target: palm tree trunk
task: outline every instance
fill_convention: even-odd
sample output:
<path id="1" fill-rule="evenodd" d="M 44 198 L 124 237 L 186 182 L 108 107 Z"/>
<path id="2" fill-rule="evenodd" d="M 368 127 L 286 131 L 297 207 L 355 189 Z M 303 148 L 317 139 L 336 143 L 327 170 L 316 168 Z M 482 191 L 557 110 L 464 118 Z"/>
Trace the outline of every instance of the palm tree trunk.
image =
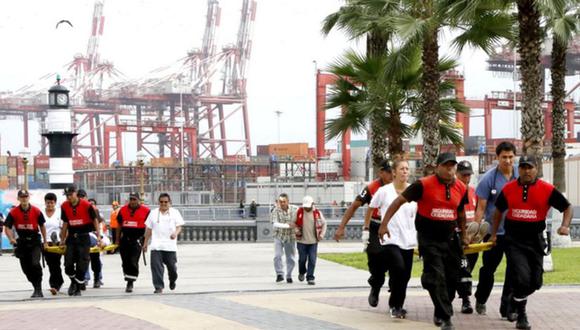
<path id="1" fill-rule="evenodd" d="M 388 38 L 385 34 L 378 31 L 372 31 L 367 33 L 367 37 L 366 52 L 368 57 L 374 57 L 382 55 L 386 53 L 388 44 Z"/>
<path id="2" fill-rule="evenodd" d="M 370 126 L 371 126 L 371 153 L 373 169 L 374 175 L 378 174 L 378 170 L 381 163 L 387 158 L 386 153 L 388 145 L 385 134 L 385 129 L 383 125 L 382 125 L 384 114 L 379 111 L 374 111 L 372 115 Z"/>
<path id="3" fill-rule="evenodd" d="M 422 48 L 423 73 L 421 86 L 423 102 L 421 111 L 424 111 L 424 123 L 422 131 L 423 135 L 423 153 L 422 157 L 424 165 L 423 171 L 425 176 L 433 173 L 436 163 L 436 159 L 438 155 L 440 146 L 439 121 L 439 81 L 440 77 L 438 69 L 438 28 L 434 28 L 424 37 Z"/>
<path id="4" fill-rule="evenodd" d="M 389 155 L 392 160 L 403 157 L 403 149 L 402 138 L 403 134 L 401 126 L 401 122 L 400 113 L 399 109 L 394 108 L 391 106 L 390 114 L 391 122 L 390 128 L 387 133 L 388 139 L 388 145 Z"/>
<path id="5" fill-rule="evenodd" d="M 542 70 L 540 58 L 542 37 L 540 27 L 540 14 L 538 9 L 535 5 L 535 0 L 517 0 L 519 31 L 519 38 L 518 49 L 521 59 L 520 69 L 522 74 L 522 82 L 523 102 L 521 131 L 523 140 L 523 154 L 535 155 L 538 161 L 538 176 L 542 176 L 543 139 L 545 131 L 543 111 L 541 107 L 542 92 L 543 92 Z"/>
<path id="6" fill-rule="evenodd" d="M 561 192 L 566 192 L 565 175 L 565 157 L 566 153 L 565 146 L 565 111 L 564 107 L 565 89 L 566 57 L 567 44 L 562 43 L 554 34 L 553 39 L 551 77 L 552 80 L 551 93 L 553 101 L 552 118 L 552 147 L 553 169 L 553 182 L 556 188 Z"/>

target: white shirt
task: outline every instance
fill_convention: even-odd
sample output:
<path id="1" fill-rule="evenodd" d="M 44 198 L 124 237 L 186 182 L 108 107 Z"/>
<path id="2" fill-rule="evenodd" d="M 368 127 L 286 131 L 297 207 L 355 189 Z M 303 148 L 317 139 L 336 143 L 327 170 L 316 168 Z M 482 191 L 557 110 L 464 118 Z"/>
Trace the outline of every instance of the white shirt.
<path id="1" fill-rule="evenodd" d="M 404 203 L 393 216 L 389 222 L 388 227 L 391 237 L 385 235 L 381 244 L 385 245 L 389 244 L 398 246 L 402 249 L 412 249 L 417 246 L 417 233 L 415 227 L 415 220 L 417 209 L 417 202 Z M 398 196 L 393 183 L 383 186 L 374 194 L 369 206 L 375 208 L 380 208 L 381 216 L 382 220 L 388 208 Z"/>
<path id="2" fill-rule="evenodd" d="M 152 231 L 150 247 L 151 250 L 166 251 L 177 251 L 177 238 L 171 240 L 170 236 L 176 231 L 176 226 L 184 226 L 184 221 L 180 213 L 177 209 L 170 207 L 168 211 L 164 213 L 160 212 L 159 207 L 150 212 L 145 224 L 148 229 L 149 227 Z"/>
<path id="3" fill-rule="evenodd" d="M 50 218 L 44 209 L 41 210 L 46 222 L 45 221 L 45 226 L 47 238 L 47 242 L 52 242 L 51 236 L 56 232 L 56 242 L 60 242 L 60 231 L 62 226 L 62 222 L 61 217 L 60 208 L 56 208 L 52 216 Z"/>

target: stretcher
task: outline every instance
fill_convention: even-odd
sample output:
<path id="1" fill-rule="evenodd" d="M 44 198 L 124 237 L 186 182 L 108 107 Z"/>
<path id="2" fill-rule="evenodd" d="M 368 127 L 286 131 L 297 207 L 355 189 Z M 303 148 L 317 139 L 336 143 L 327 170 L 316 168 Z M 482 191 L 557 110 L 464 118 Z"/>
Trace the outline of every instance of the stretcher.
<path id="1" fill-rule="evenodd" d="M 95 246 L 90 248 L 90 253 L 99 253 L 105 251 L 112 251 L 116 249 L 117 249 L 118 245 L 116 244 L 111 244 L 101 248 L 97 246 Z M 66 246 L 50 246 L 44 251 L 51 253 L 64 254 L 66 250 Z"/>
<path id="2" fill-rule="evenodd" d="M 466 248 L 465 246 L 464 251 L 463 251 L 465 255 L 477 253 L 489 250 L 493 247 L 493 243 L 489 242 L 481 242 L 483 243 L 479 243 L 469 244 Z M 417 247 L 414 251 L 415 256 L 416 255 L 420 255 Z"/>

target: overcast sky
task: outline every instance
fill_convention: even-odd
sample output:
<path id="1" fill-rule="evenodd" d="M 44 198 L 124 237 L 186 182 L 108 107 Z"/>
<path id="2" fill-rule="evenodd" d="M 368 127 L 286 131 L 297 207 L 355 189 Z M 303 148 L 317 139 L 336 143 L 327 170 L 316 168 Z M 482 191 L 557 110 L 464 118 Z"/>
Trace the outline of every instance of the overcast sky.
<path id="1" fill-rule="evenodd" d="M 313 61 L 323 70 L 348 48 L 362 49 L 365 44 L 349 41 L 340 31 L 325 38 L 320 33 L 321 22 L 325 16 L 337 10 L 343 3 L 339 0 L 259 0 L 253 36 L 253 49 L 248 71 L 248 91 L 250 124 L 253 153 L 257 144 L 277 143 L 278 137 L 275 110 L 282 111 L 280 142 L 307 142 L 315 147 L 315 69 Z M 0 91 L 15 90 L 24 85 L 38 82 L 40 77 L 51 72 L 65 73 L 64 65 L 70 62 L 76 53 L 86 53 L 94 2 L 89 0 L 64 0 L 42 1 L 0 1 L 0 37 L 3 47 L 0 64 Z M 201 45 L 207 0 L 124 0 L 120 1 L 106 1 L 104 6 L 105 28 L 100 47 L 101 58 L 113 62 L 116 68 L 130 78 L 140 77 L 153 69 L 173 63 L 184 56 L 188 50 Z M 462 64 L 459 69 L 466 77 L 466 94 L 468 98 L 482 98 L 492 90 L 514 89 L 511 79 L 494 78 L 486 69 L 485 55 L 480 51 L 466 50 L 460 58 Z M 221 0 L 222 22 L 216 42 L 218 46 L 235 41 L 242 0 Z M 0 124 L 2 154 L 7 150 L 20 150 L 23 145 L 20 138 L 21 122 L 13 120 L 2 120 Z M 512 137 L 517 127 L 512 113 L 504 111 L 495 111 L 493 137 Z M 472 135 L 483 135 L 483 118 L 471 118 Z M 30 137 L 32 152 L 38 151 L 38 126 L 32 123 Z M 65 26 L 55 29 L 55 23 L 62 19 L 69 19 L 75 28 Z M 440 54 L 459 55 L 449 52 L 447 45 L 442 45 Z M 577 83 L 578 77 L 568 78 L 568 86 Z M 129 151 L 125 158 L 132 158 L 133 154 Z M 128 140 L 129 149 L 134 143 Z M 51 82 L 44 82 L 48 88 Z M 449 38 L 444 35 L 443 42 Z"/>

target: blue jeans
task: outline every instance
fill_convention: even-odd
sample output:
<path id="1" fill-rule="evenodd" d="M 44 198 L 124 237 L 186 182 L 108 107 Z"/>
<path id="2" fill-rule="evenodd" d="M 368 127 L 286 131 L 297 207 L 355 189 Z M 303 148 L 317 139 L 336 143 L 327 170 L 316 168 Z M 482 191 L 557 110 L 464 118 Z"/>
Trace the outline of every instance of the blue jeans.
<path id="1" fill-rule="evenodd" d="M 299 255 L 299 274 L 306 274 L 306 280 L 315 280 L 314 272 L 316 264 L 317 254 L 317 249 L 318 243 L 313 244 L 309 244 L 297 243 L 297 247 Z"/>
<path id="2" fill-rule="evenodd" d="M 282 259 L 283 253 L 286 258 L 286 278 L 291 278 L 292 274 L 295 264 L 295 245 L 294 241 L 283 241 L 277 238 L 274 238 L 275 251 L 274 264 L 275 270 L 277 275 L 283 276 L 284 272 Z"/>

